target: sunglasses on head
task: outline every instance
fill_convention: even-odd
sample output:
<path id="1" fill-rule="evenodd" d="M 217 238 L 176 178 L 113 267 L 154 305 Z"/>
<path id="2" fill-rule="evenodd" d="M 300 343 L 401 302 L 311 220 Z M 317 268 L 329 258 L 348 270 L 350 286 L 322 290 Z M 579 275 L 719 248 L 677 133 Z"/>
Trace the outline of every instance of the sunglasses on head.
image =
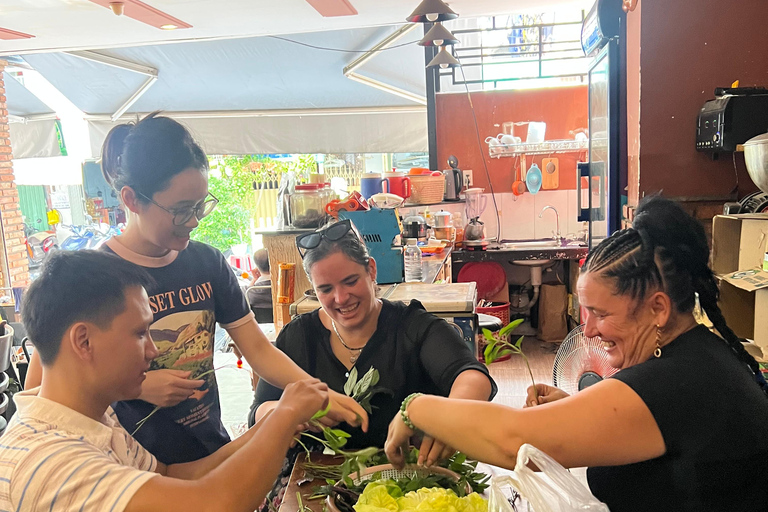
<path id="1" fill-rule="evenodd" d="M 325 228 L 313 232 L 300 235 L 296 238 L 296 244 L 302 258 L 304 258 L 308 250 L 314 249 L 319 246 L 323 238 L 332 241 L 337 241 L 344 237 L 349 231 L 354 229 L 351 220 L 345 218 L 345 220 L 337 222 Z"/>

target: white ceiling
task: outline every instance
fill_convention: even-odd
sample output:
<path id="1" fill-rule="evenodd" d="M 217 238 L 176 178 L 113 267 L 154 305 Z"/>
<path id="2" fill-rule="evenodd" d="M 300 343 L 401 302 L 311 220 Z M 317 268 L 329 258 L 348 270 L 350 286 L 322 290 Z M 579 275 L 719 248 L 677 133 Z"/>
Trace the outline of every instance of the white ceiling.
<path id="1" fill-rule="evenodd" d="M 418 4 L 420 0 L 351 0 L 359 15 L 323 19 L 305 0 L 144 0 L 148 4 L 192 25 L 190 29 L 163 31 L 124 16 L 117 17 L 109 10 L 87 0 L 0 0 L 0 27 L 35 35 L 32 39 L 0 41 L 0 56 L 5 55 L 78 49 L 109 48 L 206 39 L 222 39 L 262 35 L 290 34 L 403 23 L 405 18 Z M 533 10 L 540 11 L 556 6 L 571 4 L 584 4 L 583 0 L 452 0 L 450 5 L 462 18 Z"/>

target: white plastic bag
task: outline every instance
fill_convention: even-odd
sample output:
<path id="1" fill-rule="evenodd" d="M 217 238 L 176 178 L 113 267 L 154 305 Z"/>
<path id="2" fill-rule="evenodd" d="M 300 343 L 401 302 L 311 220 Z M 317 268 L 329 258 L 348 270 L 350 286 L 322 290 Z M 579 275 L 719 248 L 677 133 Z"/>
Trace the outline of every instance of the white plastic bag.
<path id="1" fill-rule="evenodd" d="M 493 477 L 490 492 L 488 512 L 515 512 L 503 490 L 503 486 L 512 486 L 528 504 L 530 512 L 609 512 L 608 507 L 596 499 L 587 488 L 567 470 L 548 455 L 529 444 L 523 444 L 518 453 L 514 473 L 510 476 Z M 541 471 L 534 471 L 528 467 L 530 461 Z"/>

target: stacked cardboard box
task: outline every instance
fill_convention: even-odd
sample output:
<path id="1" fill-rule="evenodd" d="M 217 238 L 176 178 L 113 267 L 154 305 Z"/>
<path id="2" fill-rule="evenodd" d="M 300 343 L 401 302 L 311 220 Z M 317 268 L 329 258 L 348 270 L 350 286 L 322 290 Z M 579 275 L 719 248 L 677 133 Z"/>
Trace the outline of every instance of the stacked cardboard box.
<path id="1" fill-rule="evenodd" d="M 768 272 L 761 270 L 768 240 L 768 214 L 744 214 L 740 215 L 721 215 L 713 218 L 713 232 L 712 267 L 720 281 L 720 307 L 728 324 L 738 336 L 752 340 L 753 345 L 746 348 L 759 360 L 768 362 Z"/>

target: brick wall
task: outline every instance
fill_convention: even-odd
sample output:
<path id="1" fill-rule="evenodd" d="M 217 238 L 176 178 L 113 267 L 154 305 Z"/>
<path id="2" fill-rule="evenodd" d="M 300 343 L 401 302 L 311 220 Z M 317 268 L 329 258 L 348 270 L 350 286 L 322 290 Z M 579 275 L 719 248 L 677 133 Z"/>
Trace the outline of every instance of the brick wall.
<path id="1" fill-rule="evenodd" d="M 7 263 L 0 266 L 1 280 L 2 286 L 25 287 L 29 286 L 29 271 L 24 238 L 23 225 L 12 162 L 12 151 L 10 142 L 8 113 L 6 103 L 5 89 L 2 72 L 7 64 L 4 60 L 0 60 L 0 218 L 2 222 L 2 235 L 5 248 L 5 256 Z"/>

